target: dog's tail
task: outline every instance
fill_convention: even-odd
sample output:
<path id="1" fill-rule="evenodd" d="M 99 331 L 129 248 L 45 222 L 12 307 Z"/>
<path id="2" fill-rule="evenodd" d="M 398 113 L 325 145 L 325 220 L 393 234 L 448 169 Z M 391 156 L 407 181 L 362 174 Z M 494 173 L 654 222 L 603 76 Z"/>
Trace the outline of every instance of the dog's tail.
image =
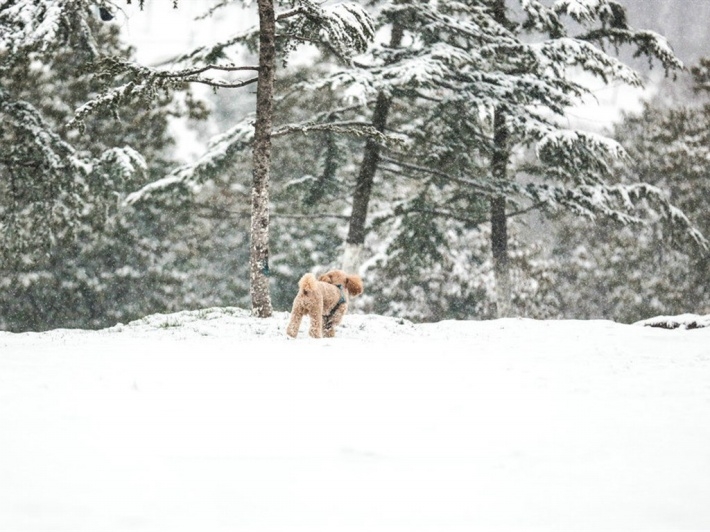
<path id="1" fill-rule="evenodd" d="M 299 287 L 300 291 L 306 294 L 310 292 L 315 291 L 318 285 L 318 282 L 314 274 L 310 273 L 306 273 L 300 280 L 299 283 Z"/>

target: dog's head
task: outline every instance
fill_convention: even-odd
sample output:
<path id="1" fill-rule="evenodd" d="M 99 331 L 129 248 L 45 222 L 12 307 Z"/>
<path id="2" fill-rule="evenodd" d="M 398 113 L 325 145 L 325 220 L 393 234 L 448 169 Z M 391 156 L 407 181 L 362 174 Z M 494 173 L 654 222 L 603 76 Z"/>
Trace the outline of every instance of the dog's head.
<path id="1" fill-rule="evenodd" d="M 362 293 L 364 289 L 362 279 L 357 275 L 347 275 L 343 270 L 332 270 L 320 276 L 317 280 L 335 285 L 340 285 L 352 296 L 356 296 Z"/>

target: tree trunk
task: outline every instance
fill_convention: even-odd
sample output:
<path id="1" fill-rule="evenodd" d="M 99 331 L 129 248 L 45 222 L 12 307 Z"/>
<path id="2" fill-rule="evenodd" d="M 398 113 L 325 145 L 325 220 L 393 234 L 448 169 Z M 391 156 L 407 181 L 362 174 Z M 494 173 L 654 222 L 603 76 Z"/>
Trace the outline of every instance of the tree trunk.
<path id="1" fill-rule="evenodd" d="M 260 27 L 259 44 L 259 67 L 257 91 L 255 132 L 253 148 L 253 174 L 251 204 L 250 289 L 253 315 L 260 317 L 268 317 L 272 315 L 272 309 L 268 279 L 269 269 L 269 192 L 271 153 L 271 138 L 275 59 L 275 16 L 273 0 L 258 0 L 259 23 Z"/>
<path id="2" fill-rule="evenodd" d="M 361 266 L 362 258 L 362 251 L 366 234 L 366 222 L 369 203 L 374 179 L 380 160 L 380 146 L 375 140 L 369 139 L 366 142 L 363 157 L 354 192 L 348 233 L 341 268 L 348 272 L 357 272 Z M 391 104 L 391 98 L 383 93 L 379 93 L 377 99 L 371 125 L 380 132 L 384 132 Z M 403 35 L 403 28 L 394 23 L 389 46 L 395 48 L 400 45 Z"/>
<path id="3" fill-rule="evenodd" d="M 508 317 L 511 312 L 511 289 L 508 252 L 506 201 L 505 196 L 498 196 L 491 199 L 490 203 L 491 211 L 491 245 L 493 260 L 495 281 L 496 285 L 497 317 Z M 495 180 L 507 180 L 507 167 L 509 158 L 508 149 L 508 133 L 506 125 L 504 112 L 497 108 L 494 112 L 494 147 L 491 162 L 491 171 Z"/>
<path id="4" fill-rule="evenodd" d="M 491 211 L 491 243 L 496 289 L 496 309 L 498 318 L 510 316 L 512 294 L 509 265 L 507 227 L 506 200 L 505 196 L 498 196 L 491 199 L 490 203 Z M 491 161 L 491 173 L 495 180 L 508 180 L 507 170 L 509 159 L 508 137 L 509 138 L 504 110 L 499 107 L 494 110 L 493 139 L 494 143 Z M 508 26 L 506 11 L 505 0 L 493 0 L 492 4 L 493 16 L 498 23 L 504 26 Z"/>

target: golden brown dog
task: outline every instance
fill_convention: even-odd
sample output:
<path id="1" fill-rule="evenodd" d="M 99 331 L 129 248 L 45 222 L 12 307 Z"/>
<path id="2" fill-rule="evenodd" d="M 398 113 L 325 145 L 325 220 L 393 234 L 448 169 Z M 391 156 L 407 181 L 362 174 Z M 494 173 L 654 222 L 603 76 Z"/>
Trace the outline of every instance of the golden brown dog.
<path id="1" fill-rule="evenodd" d="M 294 338 L 297 336 L 303 316 L 308 315 L 310 319 L 309 335 L 314 338 L 331 337 L 335 336 L 335 328 L 341 321 L 347 310 L 349 298 L 363 293 L 363 284 L 361 278 L 356 275 L 348 275 L 341 270 L 333 270 L 317 278 L 311 273 L 306 274 L 299 280 L 299 291 L 294 300 L 289 324 L 287 328 L 287 335 Z"/>

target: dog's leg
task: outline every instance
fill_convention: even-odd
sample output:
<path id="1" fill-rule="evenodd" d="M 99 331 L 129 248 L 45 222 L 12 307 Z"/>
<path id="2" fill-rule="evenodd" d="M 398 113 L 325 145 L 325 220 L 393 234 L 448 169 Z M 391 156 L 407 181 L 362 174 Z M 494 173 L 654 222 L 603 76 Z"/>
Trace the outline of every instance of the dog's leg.
<path id="1" fill-rule="evenodd" d="M 323 338 L 323 326 L 322 305 L 315 305 L 314 308 L 309 309 L 310 324 L 309 335 L 314 338 Z"/>
<path id="2" fill-rule="evenodd" d="M 333 315 L 328 316 L 324 317 L 323 324 L 323 336 L 328 338 L 333 337 L 335 332 L 333 320 Z"/>
<path id="3" fill-rule="evenodd" d="M 342 320 L 347 310 L 347 304 L 341 304 L 336 310 L 334 314 L 328 319 L 324 329 L 324 336 L 330 338 L 335 337 L 336 327 Z"/>
<path id="4" fill-rule="evenodd" d="M 294 303 L 291 314 L 291 318 L 287 328 L 287 335 L 293 338 L 297 337 L 302 319 L 304 314 L 301 306 Z"/>

